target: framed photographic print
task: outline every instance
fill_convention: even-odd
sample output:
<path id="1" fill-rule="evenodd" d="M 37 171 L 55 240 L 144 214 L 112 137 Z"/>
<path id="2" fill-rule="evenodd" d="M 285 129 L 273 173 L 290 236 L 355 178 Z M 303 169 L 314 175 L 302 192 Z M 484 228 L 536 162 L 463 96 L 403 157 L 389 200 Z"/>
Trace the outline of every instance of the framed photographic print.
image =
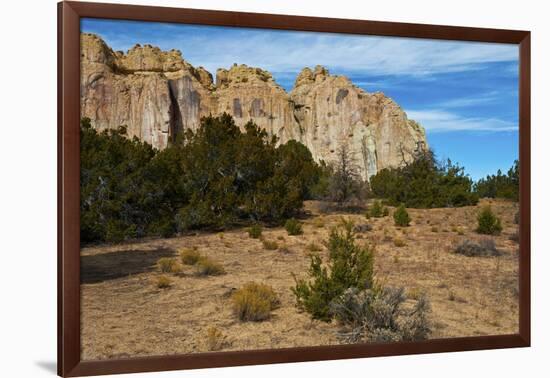
<path id="1" fill-rule="evenodd" d="M 58 375 L 76 376 L 516 347 L 530 346 L 530 32 L 521 31 L 75 2 L 59 2 L 58 86 L 59 126 Z"/>

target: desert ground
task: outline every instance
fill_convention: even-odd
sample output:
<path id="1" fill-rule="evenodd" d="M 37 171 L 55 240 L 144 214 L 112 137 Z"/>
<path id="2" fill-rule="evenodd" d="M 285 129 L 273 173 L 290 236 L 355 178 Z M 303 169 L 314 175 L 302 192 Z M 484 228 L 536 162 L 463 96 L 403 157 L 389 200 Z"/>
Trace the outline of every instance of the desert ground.
<path id="1" fill-rule="evenodd" d="M 306 277 L 312 243 L 319 247 L 321 256 L 326 258 L 327 252 L 323 242 L 328 239 L 329 231 L 344 218 L 352 220 L 357 224 L 370 224 L 374 229 L 357 234 L 357 242 L 375 246 L 375 278 L 388 286 L 404 286 L 408 297 L 415 298 L 425 292 L 430 301 L 432 310 L 429 317 L 432 329 L 431 338 L 441 338 L 516 333 L 518 325 L 518 243 L 510 238 L 518 231 L 513 219 L 517 209 L 517 203 L 498 200 L 483 200 L 476 206 L 457 208 L 425 209 L 408 209 L 412 221 L 410 227 L 396 228 L 392 217 L 366 219 L 364 215 L 339 212 L 321 214 L 318 202 L 306 202 L 303 235 L 289 236 L 283 227 L 263 228 L 262 239 L 277 242 L 278 250 L 265 250 L 261 240 L 251 238 L 245 228 L 216 233 L 206 232 L 166 239 L 150 239 L 116 245 L 89 246 L 82 249 L 81 302 L 82 358 L 88 360 L 202 352 L 210 350 L 208 333 L 214 326 L 219 332 L 219 350 L 224 351 L 338 344 L 338 324 L 311 320 L 309 314 L 298 311 L 290 288 L 294 286 L 293 272 L 299 277 Z M 242 322 L 233 314 L 231 298 L 232 292 L 250 281 L 261 282 L 272 286 L 280 298 L 281 306 L 274 310 L 270 319 L 260 322 Z M 479 208 L 489 202 L 502 221 L 503 232 L 493 238 L 502 255 L 497 257 L 468 257 L 452 253 L 455 245 L 465 239 L 478 240 L 483 237 L 475 232 Z M 224 265 L 227 274 L 216 276 L 197 276 L 193 266 L 183 266 L 182 273 L 170 274 L 172 286 L 161 290 L 155 285 L 160 274 L 156 262 L 163 257 L 177 257 L 180 249 L 194 247 L 202 254 Z"/>

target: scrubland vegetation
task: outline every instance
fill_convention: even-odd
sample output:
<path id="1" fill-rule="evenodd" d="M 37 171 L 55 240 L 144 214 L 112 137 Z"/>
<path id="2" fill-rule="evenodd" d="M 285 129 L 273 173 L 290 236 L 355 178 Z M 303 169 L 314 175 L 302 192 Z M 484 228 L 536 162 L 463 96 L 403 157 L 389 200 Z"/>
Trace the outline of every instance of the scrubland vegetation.
<path id="1" fill-rule="evenodd" d="M 124 129 L 97 133 L 84 118 L 81 127 L 82 168 L 81 173 L 82 299 L 83 359 L 89 359 L 192 352 L 258 349 L 344 343 L 410 341 L 433 338 L 516 333 L 518 324 L 517 305 L 517 248 L 519 215 L 517 199 L 517 162 L 506 176 L 499 173 L 474 183 L 461 167 L 450 162 L 439 164 L 431 152 L 419 154 L 416 160 L 398 169 L 383 170 L 371 178 L 370 186 L 361 181 L 347 149 L 338 150 L 336 164 L 315 163 L 306 147 L 295 141 L 277 146 L 276 141 L 250 122 L 242 133 L 229 116 L 204 118 L 197 133 L 188 133 L 160 152 L 143 143 L 126 138 Z"/>

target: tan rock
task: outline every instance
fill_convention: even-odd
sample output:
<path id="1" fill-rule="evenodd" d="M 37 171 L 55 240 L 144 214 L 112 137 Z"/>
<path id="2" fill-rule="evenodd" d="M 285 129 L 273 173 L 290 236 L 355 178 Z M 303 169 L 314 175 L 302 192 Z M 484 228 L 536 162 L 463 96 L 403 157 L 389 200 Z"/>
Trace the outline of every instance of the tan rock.
<path id="1" fill-rule="evenodd" d="M 325 67 L 305 68 L 297 75 L 294 88 L 288 93 L 276 83 L 270 73 L 259 68 L 235 64 L 228 69 L 217 69 L 215 85 L 210 73 L 201 67 L 195 68 L 183 59 L 181 52 L 174 50 L 163 52 L 158 47 L 136 45 L 126 53 L 114 52 L 98 37 L 92 34 L 81 34 L 82 47 L 81 106 L 82 116 L 91 118 L 93 126 L 100 130 L 126 125 L 130 137 L 135 136 L 162 150 L 174 136 L 186 129 L 197 130 L 202 116 L 230 113 L 241 128 L 250 120 L 279 138 L 281 144 L 293 138 L 305 144 L 316 160 L 333 161 L 339 148 L 345 144 L 353 155 L 360 169 L 362 177 L 366 179 L 383 168 L 399 166 L 411 160 L 415 150 L 427 148 L 424 130 L 418 123 L 408 119 L 404 111 L 392 100 L 381 93 L 368 93 L 357 87 L 345 76 L 331 76 Z"/>
<path id="2" fill-rule="evenodd" d="M 213 93 L 217 99 L 217 107 L 213 113 L 218 114 L 227 113 L 233 116 L 237 125 L 243 127 L 250 120 L 254 121 L 258 126 L 267 130 L 271 135 L 275 135 L 283 142 L 293 138 L 299 138 L 299 130 L 293 117 L 293 106 L 286 91 L 275 82 L 269 72 L 244 65 L 234 65 L 229 70 L 218 69 L 216 76 L 216 89 Z"/>
<path id="3" fill-rule="evenodd" d="M 366 179 L 383 168 L 399 166 L 412 160 L 414 152 L 419 148 L 427 148 L 424 131 L 418 124 L 410 125 L 405 113 L 395 102 L 381 93 L 370 94 L 355 86 L 345 76 L 331 76 L 325 68 L 317 66 L 314 71 L 306 68 L 299 74 L 294 89 L 289 93 L 295 108 L 294 113 L 302 131 L 301 141 L 310 149 L 315 159 L 329 162 L 335 159 L 339 148 L 346 144 L 360 168 L 362 176 Z"/>

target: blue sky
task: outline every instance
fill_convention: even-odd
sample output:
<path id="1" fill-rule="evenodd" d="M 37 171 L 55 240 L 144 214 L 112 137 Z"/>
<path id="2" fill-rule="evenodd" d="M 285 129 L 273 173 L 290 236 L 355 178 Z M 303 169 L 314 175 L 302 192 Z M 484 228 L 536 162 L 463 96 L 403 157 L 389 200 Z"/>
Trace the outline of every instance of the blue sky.
<path id="1" fill-rule="evenodd" d="M 215 76 L 216 68 L 227 68 L 236 62 L 269 70 L 277 82 L 287 90 L 292 88 L 295 77 L 303 67 L 320 64 L 328 68 L 331 74 L 346 75 L 358 86 L 369 92 L 381 91 L 401 105 L 410 118 L 422 124 L 427 132 L 428 142 L 439 158 L 447 158 L 460 163 L 473 178 L 477 179 L 500 169 L 506 171 L 518 157 L 518 49 L 516 45 L 465 42 L 386 37 L 219 27 L 114 20 L 84 19 L 81 24 L 82 31 L 99 34 L 114 50 L 126 51 L 137 43 L 155 45 L 164 50 L 179 49 L 186 60 L 195 66 L 203 66 Z"/>

